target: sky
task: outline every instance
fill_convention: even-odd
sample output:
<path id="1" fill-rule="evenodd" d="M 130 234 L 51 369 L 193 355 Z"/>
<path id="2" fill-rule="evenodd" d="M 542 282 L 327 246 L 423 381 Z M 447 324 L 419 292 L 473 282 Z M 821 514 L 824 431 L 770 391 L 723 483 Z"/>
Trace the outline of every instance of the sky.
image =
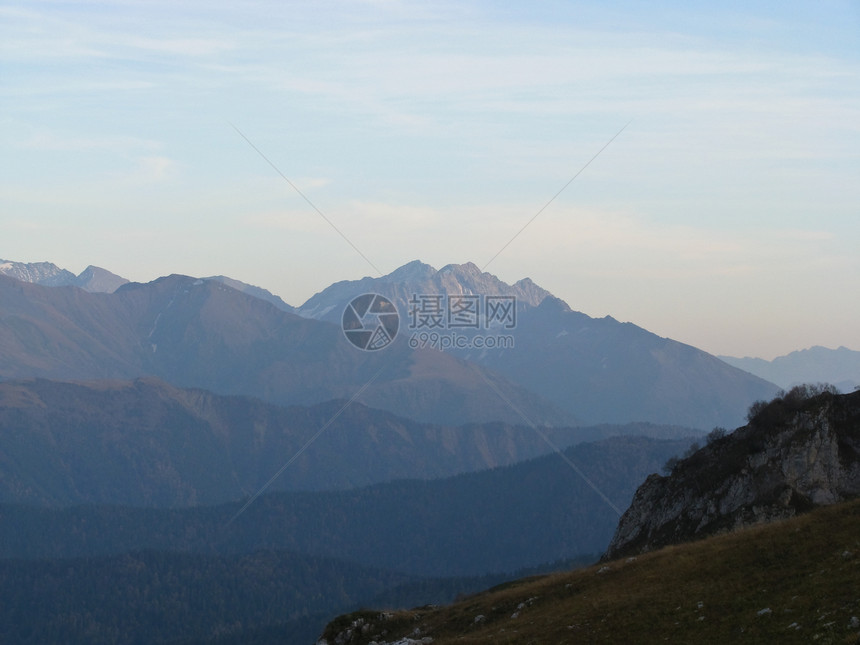
<path id="1" fill-rule="evenodd" d="M 216 1 L 14 2 L 0 3 L 0 259 L 51 262 L 77 273 L 91 263 L 142 283 L 170 273 L 228 276 L 267 288 L 295 306 L 335 281 L 385 274 L 416 258 L 436 267 L 469 261 L 511 283 L 527 276 L 588 316 L 612 316 L 716 354 L 770 358 L 815 345 L 860 347 L 860 0 L 785 2 L 403 2 L 396 0 L 309 2 L 220 2 Z"/>

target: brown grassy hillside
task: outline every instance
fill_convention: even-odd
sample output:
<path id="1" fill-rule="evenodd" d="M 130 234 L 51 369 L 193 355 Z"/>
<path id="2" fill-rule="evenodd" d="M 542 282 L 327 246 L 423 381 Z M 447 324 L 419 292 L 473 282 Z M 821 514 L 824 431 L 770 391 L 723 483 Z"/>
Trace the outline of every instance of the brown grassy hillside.
<path id="1" fill-rule="evenodd" d="M 331 623 L 323 636 L 329 644 L 340 642 L 360 645 L 430 637 L 434 645 L 487 643 L 502 644 L 552 643 L 860 643 L 860 500 L 816 510 L 804 516 L 744 530 L 575 571 L 517 581 L 462 600 L 450 606 L 388 613 L 369 611 L 346 615 Z"/>

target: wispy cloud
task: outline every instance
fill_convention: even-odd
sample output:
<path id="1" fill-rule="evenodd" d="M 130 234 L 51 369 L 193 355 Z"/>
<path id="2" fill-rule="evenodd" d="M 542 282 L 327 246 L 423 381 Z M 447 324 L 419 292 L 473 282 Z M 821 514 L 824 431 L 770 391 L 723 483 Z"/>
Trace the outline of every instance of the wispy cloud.
<path id="1" fill-rule="evenodd" d="M 52 151 L 115 150 L 126 152 L 137 149 L 156 150 L 164 146 L 161 142 L 130 136 L 95 136 L 87 137 L 63 135 L 55 132 L 43 131 L 38 131 L 22 141 L 20 147 L 33 150 Z"/>

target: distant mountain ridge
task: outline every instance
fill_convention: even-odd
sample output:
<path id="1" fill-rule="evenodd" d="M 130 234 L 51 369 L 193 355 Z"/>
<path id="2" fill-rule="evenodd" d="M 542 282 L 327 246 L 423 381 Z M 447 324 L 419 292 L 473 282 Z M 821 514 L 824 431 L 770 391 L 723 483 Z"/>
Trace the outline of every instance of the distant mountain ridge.
<path id="1" fill-rule="evenodd" d="M 729 364 L 749 372 L 774 383 L 785 389 L 804 383 L 820 382 L 832 384 L 844 392 L 851 392 L 860 385 L 860 351 L 854 351 L 842 346 L 834 350 L 820 346 L 814 346 L 810 348 L 792 352 L 769 361 L 759 358 L 740 358 L 724 356 L 719 357 Z"/>
<path id="2" fill-rule="evenodd" d="M 4 274 L 21 281 L 50 287 L 73 286 L 95 293 L 112 293 L 125 284 L 129 283 L 129 280 L 97 266 L 90 265 L 76 276 L 71 272 L 50 262 L 25 263 L 0 259 L 0 274 Z M 225 276 L 220 275 L 201 278 L 219 282 L 245 293 L 269 302 L 283 311 L 294 312 L 294 308 L 266 289 Z"/>
<path id="3" fill-rule="evenodd" d="M 25 263 L 4 260 L 0 260 L 0 273 L 22 281 L 51 287 L 68 286 L 75 286 L 90 292 L 111 293 L 129 281 L 102 268 L 90 265 L 78 276 L 49 262 Z"/>

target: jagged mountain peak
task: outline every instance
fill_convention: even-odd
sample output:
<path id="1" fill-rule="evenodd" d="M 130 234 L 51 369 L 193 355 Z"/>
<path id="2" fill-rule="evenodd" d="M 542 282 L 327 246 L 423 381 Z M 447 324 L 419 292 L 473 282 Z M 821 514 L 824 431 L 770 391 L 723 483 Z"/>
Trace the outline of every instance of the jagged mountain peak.
<path id="1" fill-rule="evenodd" d="M 392 299 L 406 311 L 407 303 L 412 294 L 424 294 L 514 295 L 519 303 L 534 307 L 551 294 L 537 285 L 529 278 L 522 279 L 512 285 L 504 282 L 494 275 L 483 271 L 474 263 L 448 264 L 437 270 L 429 264 L 414 260 L 379 278 L 366 277 L 359 280 L 339 281 L 315 295 L 297 309 L 297 313 L 306 317 L 339 322 L 343 309 L 350 299 L 367 292 L 376 292 Z"/>

